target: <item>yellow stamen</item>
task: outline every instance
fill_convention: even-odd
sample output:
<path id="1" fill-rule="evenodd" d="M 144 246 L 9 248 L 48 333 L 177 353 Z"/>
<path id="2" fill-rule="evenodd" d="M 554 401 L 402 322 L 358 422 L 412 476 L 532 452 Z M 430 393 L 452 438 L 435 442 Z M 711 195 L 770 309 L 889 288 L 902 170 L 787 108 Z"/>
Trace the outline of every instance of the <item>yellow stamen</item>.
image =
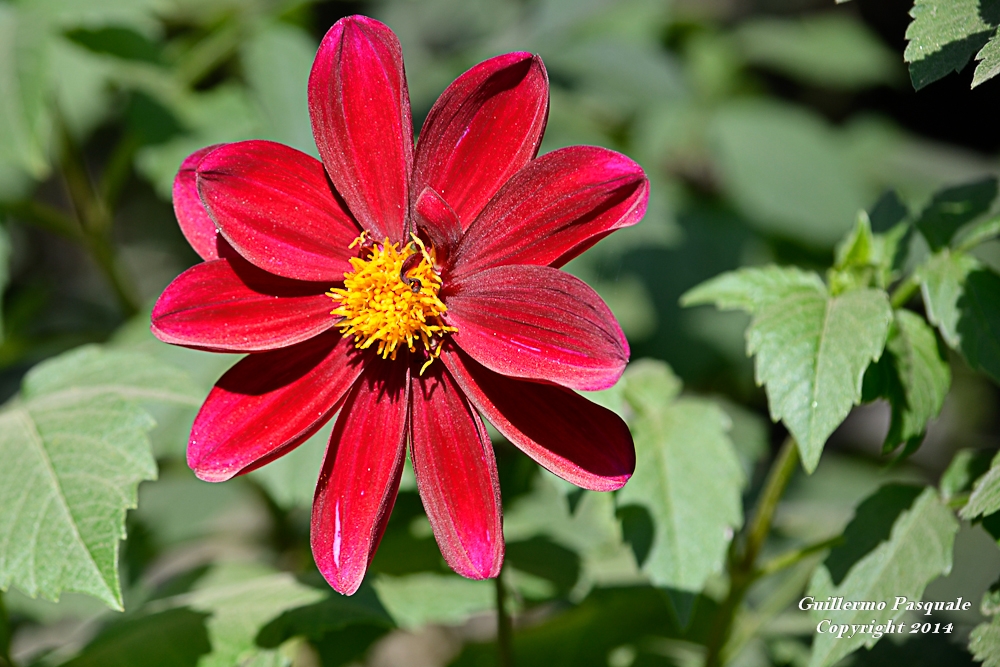
<path id="1" fill-rule="evenodd" d="M 343 318 L 339 326 L 342 334 L 353 335 L 357 349 L 366 349 L 378 342 L 377 353 L 384 359 L 394 359 L 401 344 L 414 353 L 419 342 L 428 353 L 427 361 L 420 370 L 421 375 L 441 352 L 440 340 L 445 333 L 457 331 L 455 327 L 444 324 L 440 316 L 448 309 L 437 296 L 443 282 L 434 269 L 433 249 L 428 250 L 422 241 L 411 235 L 412 241 L 400 249 L 386 238 L 381 247 L 373 244 L 368 258 L 350 258 L 353 270 L 344 274 L 344 288 L 333 288 L 327 294 L 339 305 L 330 313 Z M 363 234 L 349 246 L 364 245 L 368 238 Z M 419 262 L 406 261 L 415 255 L 419 256 Z"/>

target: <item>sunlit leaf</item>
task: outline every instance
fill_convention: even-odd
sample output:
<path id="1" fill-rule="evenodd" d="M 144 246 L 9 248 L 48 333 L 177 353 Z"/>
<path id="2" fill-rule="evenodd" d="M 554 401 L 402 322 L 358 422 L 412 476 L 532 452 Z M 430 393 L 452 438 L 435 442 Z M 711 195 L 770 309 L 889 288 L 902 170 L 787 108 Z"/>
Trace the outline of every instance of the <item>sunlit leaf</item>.
<path id="1" fill-rule="evenodd" d="M 680 297 L 682 305 L 689 306 L 713 304 L 722 309 L 742 309 L 754 315 L 766 307 L 796 294 L 808 294 L 826 289 L 818 275 L 793 267 L 779 267 L 771 265 L 766 267 L 742 269 L 724 273 L 693 288 Z"/>
<path id="2" fill-rule="evenodd" d="M 321 591 L 300 584 L 288 573 L 277 573 L 263 566 L 229 564 L 217 566 L 200 582 L 194 592 L 172 599 L 175 603 L 212 614 L 207 621 L 208 633 L 212 650 L 198 662 L 199 667 L 229 667 L 247 664 L 254 659 L 267 661 L 275 656 L 275 652 L 258 646 L 255 639 L 262 628 L 285 611 L 316 603 L 325 596 Z"/>
<path id="3" fill-rule="evenodd" d="M 813 246 L 829 247 L 849 229 L 858 211 L 868 203 L 869 197 L 855 171 L 849 165 L 835 131 L 820 118 L 800 108 L 764 102 L 737 102 L 723 108 L 713 120 L 712 138 L 724 185 L 737 204 L 760 230 Z"/>
<path id="4" fill-rule="evenodd" d="M 943 499 L 949 501 L 963 493 L 970 492 L 976 480 L 989 470 L 993 453 L 989 450 L 962 449 L 955 453 L 954 457 L 948 467 L 942 475 L 939 486 Z"/>
<path id="5" fill-rule="evenodd" d="M 656 584 L 693 592 L 700 591 L 709 576 L 721 569 L 731 535 L 743 524 L 741 490 L 745 481 L 740 461 L 728 436 L 729 419 L 719 407 L 708 401 L 691 398 L 677 398 L 679 382 L 663 362 L 646 361 L 632 363 L 625 378 L 625 395 L 637 416 L 631 425 L 635 439 L 637 457 L 636 472 L 618 495 L 619 506 L 639 505 L 647 509 L 653 520 L 653 538 L 642 567 Z"/>
<path id="6" fill-rule="evenodd" d="M 863 23 L 847 15 L 818 13 L 796 20 L 761 18 L 743 22 L 735 34 L 747 59 L 752 63 L 773 69 L 807 83 L 823 86 L 852 89 L 893 82 L 900 69 L 897 55 L 886 47 Z"/>
<path id="7" fill-rule="evenodd" d="M 381 575 L 372 582 L 379 599 L 397 624 L 403 628 L 415 628 L 429 623 L 460 624 L 473 614 L 493 609 L 495 605 L 495 586 L 492 580 L 474 581 L 452 574 L 444 575 L 427 572 L 400 577 Z"/>
<path id="8" fill-rule="evenodd" d="M 970 60 L 986 43 L 994 32 L 997 23 L 1000 19 L 997 15 L 997 4 L 991 0 L 984 0 L 981 12 L 979 0 L 916 0 L 909 14 L 913 19 L 906 31 L 907 46 L 903 59 L 910 65 L 910 75 L 914 88 L 918 90 L 954 71 L 960 72 Z"/>
<path id="9" fill-rule="evenodd" d="M 914 276 L 920 281 L 923 298 L 929 321 L 937 326 L 945 341 L 953 348 L 957 348 L 960 341 L 958 330 L 958 323 L 960 315 L 958 301 L 963 292 L 967 275 L 981 266 L 979 262 L 968 254 L 945 250 L 934 255 L 917 269 Z"/>
<path id="10" fill-rule="evenodd" d="M 51 127 L 51 116 L 46 102 L 49 91 L 51 41 L 44 20 L 37 13 L 28 11 L 17 5 L 4 3 L 0 5 L 0 162 L 13 164 L 37 178 L 45 177 L 49 171 L 48 149 Z"/>
<path id="11" fill-rule="evenodd" d="M 1000 37 L 994 36 L 979 52 L 976 56 L 978 63 L 974 75 L 972 83 L 973 88 L 977 86 L 1000 73 Z"/>
<path id="12" fill-rule="evenodd" d="M 906 607 L 894 609 L 896 598 L 905 597 L 911 601 L 919 601 L 926 585 L 951 569 L 954 538 L 959 526 L 952 514 L 941 502 L 933 489 L 888 484 L 859 505 L 853 520 L 844 531 L 844 543 L 831 551 L 826 560 L 814 573 L 807 594 L 820 602 L 834 596 L 853 601 L 887 601 L 884 610 L 870 609 L 812 612 L 816 621 L 829 619 L 831 623 L 853 625 L 899 621 Z M 872 647 L 878 640 L 870 633 L 857 633 L 839 638 L 836 633 L 820 633 L 814 638 L 810 667 L 825 667 L 835 663 L 861 646 Z"/>
<path id="13" fill-rule="evenodd" d="M 968 647 L 976 661 L 983 663 L 983 667 L 1000 667 L 1000 616 L 994 616 L 990 622 L 980 624 L 970 634 Z"/>
<path id="14" fill-rule="evenodd" d="M 30 595 L 56 599 L 62 591 L 86 592 L 119 609 L 122 603 L 117 572 L 118 543 L 124 536 L 125 509 L 135 508 L 137 483 L 157 476 L 147 434 L 155 422 L 137 403 L 151 401 L 192 404 L 197 393 L 183 373 L 139 353 L 107 351 L 92 346 L 78 349 L 37 366 L 24 380 L 22 394 L 0 410 L 0 505 L 6 509 L 0 515 L 0 588 L 14 584 Z"/>
<path id="15" fill-rule="evenodd" d="M 970 520 L 982 515 L 989 515 L 1000 510 L 1000 460 L 994 459 L 992 467 L 975 482 L 971 494 L 967 503 L 960 512 L 961 517 Z"/>

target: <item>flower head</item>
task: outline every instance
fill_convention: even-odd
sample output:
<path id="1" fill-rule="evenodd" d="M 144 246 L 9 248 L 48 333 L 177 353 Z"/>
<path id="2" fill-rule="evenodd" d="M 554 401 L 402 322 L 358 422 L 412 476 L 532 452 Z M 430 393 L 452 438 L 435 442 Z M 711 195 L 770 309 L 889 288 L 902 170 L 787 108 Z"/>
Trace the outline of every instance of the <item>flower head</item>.
<path id="1" fill-rule="evenodd" d="M 558 268 L 611 232 L 643 217 L 649 186 L 640 167 L 622 154 L 596 147 L 571 146 L 536 158 L 548 111 L 548 80 L 540 58 L 524 53 L 502 54 L 459 76 L 432 107 L 415 146 L 399 41 L 385 25 L 358 15 L 335 23 L 319 47 L 309 82 L 309 105 L 320 161 L 276 142 L 248 141 L 205 148 L 187 157 L 174 184 L 174 205 L 182 230 L 204 261 L 183 273 L 163 292 L 152 313 L 152 330 L 163 341 L 205 350 L 248 354 L 217 382 L 194 421 L 188 448 L 188 465 L 204 480 L 221 481 L 263 465 L 296 447 L 337 414 L 317 485 L 312 516 L 312 549 L 320 571 L 338 592 L 356 592 L 380 539 L 396 496 L 408 447 L 422 500 L 443 555 L 453 570 L 472 579 L 496 576 L 503 560 L 502 516 L 495 456 L 480 414 L 536 462 L 580 487 L 606 491 L 622 487 L 634 470 L 635 454 L 629 430 L 617 416 L 572 391 L 607 388 L 619 379 L 629 356 L 627 341 L 607 306 L 587 285 Z"/>

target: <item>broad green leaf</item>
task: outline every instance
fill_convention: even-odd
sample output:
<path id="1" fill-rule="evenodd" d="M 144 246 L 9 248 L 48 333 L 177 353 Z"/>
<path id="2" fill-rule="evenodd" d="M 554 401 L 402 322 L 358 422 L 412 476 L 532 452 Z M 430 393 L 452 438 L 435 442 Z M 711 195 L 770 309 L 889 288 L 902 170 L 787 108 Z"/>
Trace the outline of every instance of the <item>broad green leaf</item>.
<path id="1" fill-rule="evenodd" d="M 157 477 L 147 434 L 155 422 L 136 403 L 141 400 L 191 404 L 197 395 L 181 372 L 138 353 L 106 351 L 89 345 L 38 365 L 24 378 L 22 394 L 0 410 L 0 505 L 6 509 L 0 516 L 0 589 L 14 584 L 30 595 L 56 599 L 63 590 L 87 593 L 120 610 L 122 603 L 117 573 L 119 540 L 124 537 L 125 509 L 135 508 L 138 482 Z"/>
<path id="2" fill-rule="evenodd" d="M 474 581 L 453 574 L 445 575 L 427 572 L 401 577 L 379 575 L 372 584 L 381 602 L 398 625 L 403 628 L 416 628 L 429 623 L 450 624 L 462 624 L 470 615 L 493 609 L 495 605 L 495 586 L 492 580 Z"/>
<path id="3" fill-rule="evenodd" d="M 995 34 L 993 38 L 982 48 L 976 56 L 978 63 L 974 75 L 972 83 L 973 88 L 1000 73 L 1000 38 Z"/>
<path id="4" fill-rule="evenodd" d="M 822 290 L 816 289 L 794 294 L 763 309 L 756 315 L 747 333 L 747 353 L 755 355 L 756 380 L 766 388 L 772 419 L 783 421 L 796 439 L 806 471 L 815 470 L 827 438 L 860 400 L 864 373 L 870 362 L 881 357 L 893 312 L 884 292 L 865 289 L 831 297 Z"/>
<path id="5" fill-rule="evenodd" d="M 256 638 L 258 645 L 267 648 L 275 648 L 294 636 L 302 636 L 312 640 L 318 640 L 334 632 L 360 625 L 374 625 L 384 628 L 393 628 L 393 621 L 376 596 L 374 589 L 366 584 L 352 596 L 344 596 L 334 592 L 324 599 L 318 602 L 286 611 L 262 628 Z"/>
<path id="6" fill-rule="evenodd" d="M 983 663 L 983 667 L 1000 667 L 1000 616 L 994 616 L 990 622 L 982 623 L 975 628 L 970 635 L 968 647 L 975 660 Z"/>
<path id="7" fill-rule="evenodd" d="M 942 475 L 939 486 L 943 499 L 949 501 L 962 494 L 971 491 L 974 484 L 979 478 L 989 470 L 993 453 L 989 450 L 962 449 L 955 453 L 953 460 Z"/>
<path id="8" fill-rule="evenodd" d="M 779 267 L 771 265 L 760 268 L 746 268 L 724 273 L 691 289 L 681 297 L 681 305 L 686 306 L 713 304 L 722 309 L 741 309 L 753 314 L 772 304 L 797 293 L 810 293 L 821 292 L 825 290 L 821 279 L 815 273 L 804 271 L 795 267 Z"/>
<path id="9" fill-rule="evenodd" d="M 914 88 L 918 90 L 954 71 L 959 72 L 964 68 L 973 54 L 980 50 L 994 32 L 998 20 L 996 0 L 949 0 L 916 0 L 909 14 L 913 19 L 906 31 L 907 45 L 903 59 L 910 64 L 910 75 Z"/>
<path id="10" fill-rule="evenodd" d="M 631 364 L 625 378 L 625 394 L 636 415 L 631 425 L 635 439 L 637 461 L 635 474 L 617 496 L 619 506 L 639 505 L 647 509 L 653 520 L 653 539 L 642 567 L 655 584 L 692 592 L 700 591 L 708 577 L 721 569 L 730 538 L 743 521 L 741 491 L 745 481 L 740 461 L 727 434 L 730 424 L 728 417 L 719 407 L 708 401 L 690 398 L 675 399 L 680 383 L 663 362 L 643 361 Z"/>
<path id="11" fill-rule="evenodd" d="M 855 518 L 844 532 L 845 543 L 831 551 L 825 562 L 816 569 L 807 593 L 818 601 L 841 596 L 844 600 L 887 601 L 884 610 L 813 611 L 815 620 L 829 619 L 832 623 L 854 625 L 898 621 L 906 608 L 893 609 L 898 596 L 918 602 L 928 582 L 951 570 L 954 537 L 960 526 L 952 514 L 940 501 L 935 489 L 889 485 L 881 489 L 859 506 Z M 859 633 L 838 639 L 836 634 L 822 633 L 814 638 L 810 667 L 828 667 L 863 645 L 870 648 L 878 641 L 870 634 Z"/>
<path id="12" fill-rule="evenodd" d="M 958 250 L 968 250 L 988 240 L 1000 235 L 1000 216 L 993 216 L 962 231 L 954 240 L 954 244 Z"/>
<path id="13" fill-rule="evenodd" d="M 759 18 L 742 23 L 735 34 L 745 56 L 751 63 L 768 67 L 810 84 L 832 87 L 852 89 L 893 82 L 900 70 L 896 54 L 890 50 L 860 21 L 848 15 L 819 13 L 794 20 Z"/>
<path id="14" fill-rule="evenodd" d="M 51 40 L 44 20 L 38 13 L 12 3 L 1 3 L 0 8 L 0 162 L 14 165 L 38 179 L 45 177 L 49 171 L 48 148 L 51 126 L 51 116 L 48 106 Z"/>
<path id="15" fill-rule="evenodd" d="M 984 268 L 969 273 L 966 277 L 963 292 L 957 303 L 960 314 L 957 326 L 957 332 L 960 339 L 959 349 L 970 366 L 987 374 L 996 382 L 1000 383 L 1000 275 Z"/>
<path id="16" fill-rule="evenodd" d="M 960 510 L 960 517 L 971 520 L 981 515 L 989 515 L 1000 510 L 1000 458 L 995 458 L 992 463 L 992 467 L 975 482 L 967 504 Z"/>
<path id="17" fill-rule="evenodd" d="M 938 340 L 934 332 L 919 315 L 905 310 L 898 310 L 886 344 L 886 353 L 897 374 L 902 395 L 889 397 L 892 409 L 891 423 L 884 445 L 885 450 L 891 449 L 902 443 L 917 445 L 923 438 L 928 422 L 939 414 L 950 385 L 951 377 L 950 368 L 939 347 Z"/>
<path id="18" fill-rule="evenodd" d="M 849 230 L 857 211 L 864 208 L 870 196 L 847 161 L 843 146 L 836 132 L 819 117 L 796 107 L 762 102 L 738 102 L 724 108 L 713 119 L 710 134 L 724 185 L 737 204 L 760 230 L 816 247 L 830 247 Z"/>
<path id="19" fill-rule="evenodd" d="M 65 663 L 60 667 L 134 667 L 139 664 L 145 667 L 196 667 L 199 657 L 208 653 L 211 649 L 205 626 L 207 614 L 194 612 L 187 609 L 171 609 L 157 613 L 133 618 L 113 624 L 85 647 L 77 657 Z"/>
<path id="20" fill-rule="evenodd" d="M 191 593 L 173 598 L 172 602 L 211 614 L 207 624 L 212 651 L 198 662 L 198 667 L 226 667 L 248 664 L 255 660 L 262 660 L 264 665 L 276 656 L 276 652 L 259 647 L 256 642 L 257 635 L 264 626 L 286 611 L 318 602 L 325 596 L 323 592 L 300 584 L 289 573 L 277 573 L 261 566 L 227 564 L 217 566 L 199 583 L 197 589 Z"/>
<path id="21" fill-rule="evenodd" d="M 915 276 L 920 283 L 924 303 L 929 321 L 936 326 L 950 347 L 957 349 L 960 341 L 958 326 L 960 314 L 958 302 L 963 293 L 966 277 L 981 266 L 976 259 L 964 253 L 950 251 L 946 249 L 934 255 L 916 270 Z"/>
<path id="22" fill-rule="evenodd" d="M 307 98 L 308 79 L 317 46 L 312 38 L 301 29 L 287 24 L 274 22 L 262 25 L 242 47 L 242 63 L 253 95 L 261 106 L 269 133 L 278 141 L 316 156 L 316 149 L 309 117 Z"/>
<path id="23" fill-rule="evenodd" d="M 990 177 L 973 183 L 948 188 L 936 193 L 931 201 L 920 214 L 914 224 L 928 242 L 932 250 L 936 251 L 948 245 L 959 228 L 987 211 L 997 195 L 997 177 Z"/>

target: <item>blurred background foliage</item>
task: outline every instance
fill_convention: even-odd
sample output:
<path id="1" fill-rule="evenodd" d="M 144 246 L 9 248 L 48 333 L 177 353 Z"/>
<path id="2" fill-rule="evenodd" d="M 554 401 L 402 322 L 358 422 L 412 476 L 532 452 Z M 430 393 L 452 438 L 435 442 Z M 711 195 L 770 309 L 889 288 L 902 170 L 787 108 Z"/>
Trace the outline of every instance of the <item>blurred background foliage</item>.
<path id="1" fill-rule="evenodd" d="M 719 573 L 726 543 L 762 484 L 763 463 L 786 433 L 767 418 L 767 403 L 743 347 L 748 315 L 702 308 L 680 309 L 680 294 L 723 271 L 773 262 L 820 270 L 834 262 L 834 246 L 890 188 L 910 210 L 919 210 L 939 188 L 998 173 L 1000 83 L 970 88 L 968 70 L 913 92 L 903 58 L 910 2 L 899 0 L 601 0 L 15 0 L 2 0 L 0 10 L 0 279 L 3 290 L 0 393 L 6 401 L 35 364 L 86 343 L 108 343 L 110 350 L 138 350 L 186 370 L 202 395 L 234 358 L 168 348 L 148 336 L 148 307 L 170 280 L 197 260 L 179 232 L 170 205 L 171 183 L 182 158 L 203 145 L 253 138 L 275 139 L 315 155 L 306 104 L 306 80 L 318 40 L 340 16 L 364 12 L 386 22 L 402 41 L 416 127 L 446 84 L 473 64 L 498 53 L 522 49 L 542 54 L 551 82 L 551 111 L 542 152 L 573 144 L 596 144 L 624 152 L 643 164 L 652 183 L 649 212 L 642 224 L 611 236 L 567 267 L 599 290 L 623 324 L 634 354 L 669 363 L 677 377 L 657 365 L 653 380 L 638 374 L 598 400 L 624 411 L 630 382 L 658 382 L 664 400 L 686 388 L 681 400 L 705 402 L 697 430 L 731 423 L 730 441 L 680 502 L 696 504 L 700 486 L 723 476 L 731 497 L 719 501 L 718 533 L 702 537 L 708 559 L 685 555 L 699 567 L 663 578 L 689 585 L 665 588 L 647 562 L 666 562 L 649 530 L 655 511 L 602 494 L 578 491 L 539 469 L 497 437 L 518 665 L 697 665 L 723 585 Z M 434 543 L 411 477 L 406 477 L 369 583 L 355 599 L 328 594 L 311 563 L 307 516 L 327 428 L 280 462 L 223 485 L 199 483 L 183 464 L 192 406 L 153 405 L 158 426 L 150 434 L 160 479 L 142 484 L 121 557 L 124 615 L 78 594 L 65 594 L 57 605 L 10 590 L 4 598 L 14 632 L 11 654 L 17 665 L 491 665 L 495 659 L 492 582 L 469 582 L 449 573 Z M 956 450 L 997 448 L 998 390 L 952 354 L 952 389 L 921 450 L 893 466 L 880 452 L 891 414 L 884 402 L 856 408 L 836 433 L 815 475 L 796 477 L 776 516 L 771 551 L 840 533 L 862 500 L 888 481 L 936 483 Z M 958 533 L 952 573 L 930 585 L 928 599 L 965 597 L 975 608 L 949 615 L 955 634 L 890 638 L 847 659 L 855 664 L 971 665 L 964 639 L 981 619 L 977 604 L 1000 568 L 1000 552 L 986 530 L 968 524 Z M 738 665 L 806 665 L 816 620 L 795 608 L 816 558 L 753 590 Z M 987 241 L 973 251 L 983 264 L 1000 271 L 1000 241 Z"/>

